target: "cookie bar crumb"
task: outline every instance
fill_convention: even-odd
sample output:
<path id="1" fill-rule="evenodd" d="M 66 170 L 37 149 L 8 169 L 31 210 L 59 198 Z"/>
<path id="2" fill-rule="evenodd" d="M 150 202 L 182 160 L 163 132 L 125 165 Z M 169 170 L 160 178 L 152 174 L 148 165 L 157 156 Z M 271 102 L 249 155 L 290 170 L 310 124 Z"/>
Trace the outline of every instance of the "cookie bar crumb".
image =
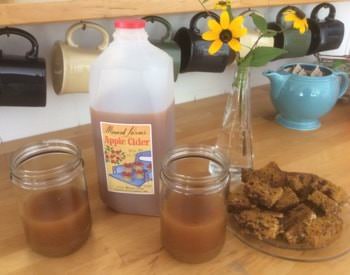
<path id="1" fill-rule="evenodd" d="M 283 188 L 279 187 L 272 187 L 265 181 L 257 177 L 250 177 L 249 181 L 244 185 L 244 190 L 246 194 L 249 198 L 252 201 L 257 204 L 265 207 L 270 208 L 282 197 L 283 193 Z"/>
<path id="2" fill-rule="evenodd" d="M 281 218 L 283 218 L 283 214 L 269 211 L 265 211 L 257 209 L 251 210 L 245 210 L 234 216 L 238 224 L 242 227 L 245 232 L 254 236 L 261 240 L 271 240 L 275 239 L 280 232 L 281 228 L 280 223 Z"/>
<path id="3" fill-rule="evenodd" d="M 288 187 L 284 187 L 283 189 L 283 193 L 281 197 L 276 203 L 273 208 L 277 211 L 285 211 L 297 205 L 300 201 L 298 197 L 292 189 Z"/>
<path id="4" fill-rule="evenodd" d="M 340 212 L 340 208 L 338 204 L 333 200 L 320 191 L 314 191 L 313 193 L 308 196 L 308 201 L 313 205 L 319 210 L 320 210 L 326 215 L 330 215 L 337 214 Z"/>
<path id="5" fill-rule="evenodd" d="M 306 228 L 305 233 L 306 231 L 306 236 L 305 240 L 311 247 L 316 248 L 321 248 L 327 246 L 340 236 L 343 226 L 343 221 L 337 215 L 330 216 L 320 217 L 311 221 L 311 222 Z"/>

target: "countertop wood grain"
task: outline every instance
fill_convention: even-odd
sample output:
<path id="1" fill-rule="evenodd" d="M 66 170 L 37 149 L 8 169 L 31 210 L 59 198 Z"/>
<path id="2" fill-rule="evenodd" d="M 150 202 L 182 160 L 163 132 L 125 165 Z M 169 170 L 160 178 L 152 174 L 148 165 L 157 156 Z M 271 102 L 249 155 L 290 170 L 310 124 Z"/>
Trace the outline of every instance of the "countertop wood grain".
<path id="1" fill-rule="evenodd" d="M 274 258 L 254 250 L 239 241 L 227 229 L 227 240 L 219 256 L 207 263 L 195 265 L 183 264 L 173 259 L 161 248 L 159 222 L 159 218 L 118 214 L 108 209 L 99 198 L 95 165 L 95 160 L 90 125 L 70 129 L 0 144 L 0 274 L 160 274 L 213 274 L 280 275 L 305 274 L 312 275 L 333 274 L 338 275 L 349 274 L 350 254 L 331 261 L 315 263 L 301 263 Z M 93 220 L 92 234 L 86 244 L 74 254 L 61 258 L 47 258 L 34 253 L 26 244 L 16 205 L 15 195 L 8 176 L 9 167 L 8 163 L 11 152 L 23 144 L 47 138 L 61 138 L 70 139 L 81 147 L 85 163 L 85 172 L 87 176 Z M 252 109 L 255 163 L 257 168 L 274 159 L 284 170 L 311 172 L 326 178 L 342 186 L 350 193 L 350 102 L 339 101 L 334 109 L 322 119 L 322 127 L 318 130 L 310 132 L 301 132 L 285 129 L 274 122 L 275 113 L 268 96 L 268 87 L 254 88 Z M 176 107 L 177 139 L 178 143 L 213 143 L 220 123 L 225 100 L 224 95 L 179 105 Z"/>

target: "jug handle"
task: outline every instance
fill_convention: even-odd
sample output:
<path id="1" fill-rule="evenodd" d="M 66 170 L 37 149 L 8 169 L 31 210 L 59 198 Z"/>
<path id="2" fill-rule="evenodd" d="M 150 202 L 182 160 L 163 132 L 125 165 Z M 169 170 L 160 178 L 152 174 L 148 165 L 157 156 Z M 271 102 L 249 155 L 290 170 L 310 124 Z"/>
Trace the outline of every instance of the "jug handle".
<path id="1" fill-rule="evenodd" d="M 344 72 L 335 72 L 335 74 L 336 76 L 341 78 L 342 79 L 341 82 L 342 82 L 341 84 L 338 98 L 342 97 L 346 92 L 349 86 L 350 81 L 349 78 L 348 74 Z"/>
<path id="2" fill-rule="evenodd" d="M 80 46 L 74 42 L 73 37 L 74 32 L 78 30 L 78 29 L 82 29 L 84 30 L 87 28 L 91 28 L 101 32 L 102 36 L 102 40 L 101 44 L 97 47 L 98 50 L 103 51 L 109 44 L 109 35 L 107 31 L 101 26 L 95 23 L 89 22 L 80 22 L 76 24 L 75 24 L 70 27 L 69 28 L 66 33 L 66 43 L 70 46 L 76 48 Z"/>

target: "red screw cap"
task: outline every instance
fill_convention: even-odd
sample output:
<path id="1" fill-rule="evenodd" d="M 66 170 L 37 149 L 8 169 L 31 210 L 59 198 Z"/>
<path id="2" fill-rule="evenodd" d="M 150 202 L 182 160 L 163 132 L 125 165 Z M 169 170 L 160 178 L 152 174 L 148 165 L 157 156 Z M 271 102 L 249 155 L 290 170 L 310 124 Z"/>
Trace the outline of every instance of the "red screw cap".
<path id="1" fill-rule="evenodd" d="M 116 28 L 133 29 L 144 28 L 146 23 L 144 20 L 140 19 L 117 19 L 114 24 Z"/>

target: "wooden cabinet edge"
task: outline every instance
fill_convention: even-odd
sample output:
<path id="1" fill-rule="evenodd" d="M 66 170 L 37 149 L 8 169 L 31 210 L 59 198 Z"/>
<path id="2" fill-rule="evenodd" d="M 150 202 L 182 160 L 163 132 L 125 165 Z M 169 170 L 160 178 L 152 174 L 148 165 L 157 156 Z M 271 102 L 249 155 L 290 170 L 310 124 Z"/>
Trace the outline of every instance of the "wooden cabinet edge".
<path id="1" fill-rule="evenodd" d="M 128 0 L 95 0 L 91 1 L 77 0 L 64 0 L 45 3 L 40 2 L 36 3 L 8 3 L 0 4 L 0 25 L 4 26 L 7 25 L 33 24 L 55 22 L 72 21 L 88 19 L 113 18 L 124 16 L 137 16 L 151 14 L 159 14 L 182 13 L 199 11 L 203 8 L 198 4 L 197 0 L 175 0 L 171 1 L 149 0 L 150 1 L 136 0 L 132 1 Z M 233 0 L 232 4 L 234 8 L 261 7 L 276 6 L 290 4 L 305 4 L 322 2 L 319 0 Z M 212 7 L 215 0 L 210 0 L 206 6 Z M 340 0 L 332 0 L 333 3 Z"/>

